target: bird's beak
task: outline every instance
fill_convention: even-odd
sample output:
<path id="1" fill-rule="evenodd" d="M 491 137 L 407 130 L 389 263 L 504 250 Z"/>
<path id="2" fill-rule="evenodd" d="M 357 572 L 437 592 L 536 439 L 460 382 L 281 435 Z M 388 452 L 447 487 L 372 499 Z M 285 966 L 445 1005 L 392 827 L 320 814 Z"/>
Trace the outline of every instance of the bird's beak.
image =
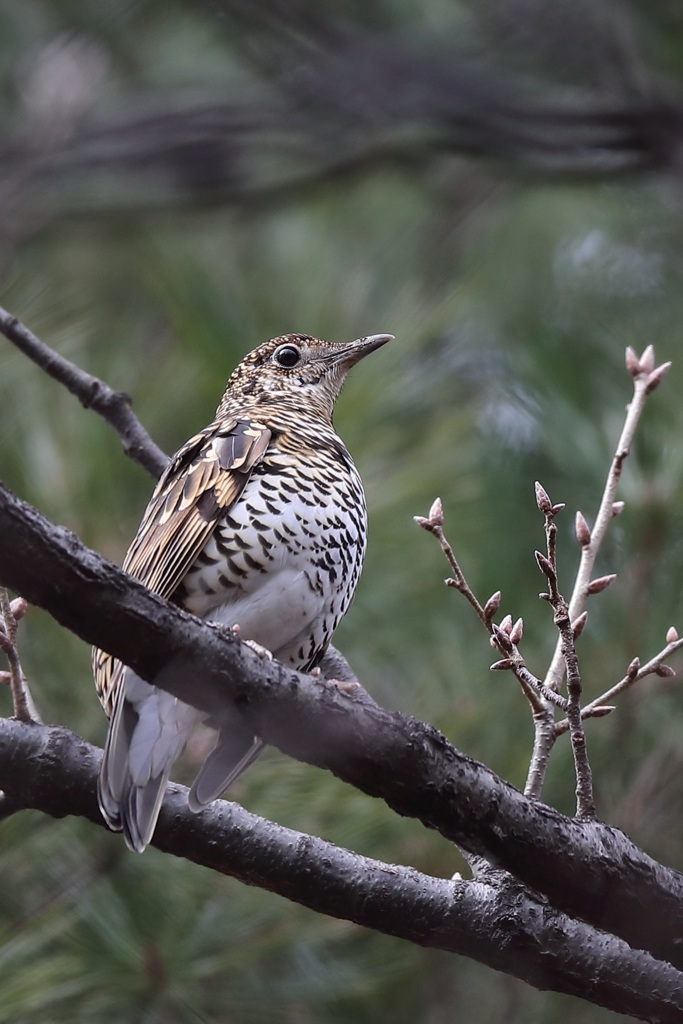
<path id="1" fill-rule="evenodd" d="M 344 368 L 348 370 L 367 355 L 394 339 L 394 335 L 384 334 L 378 334 L 360 338 L 346 345 L 336 346 L 330 353 L 323 357 L 333 362 L 343 364 Z"/>

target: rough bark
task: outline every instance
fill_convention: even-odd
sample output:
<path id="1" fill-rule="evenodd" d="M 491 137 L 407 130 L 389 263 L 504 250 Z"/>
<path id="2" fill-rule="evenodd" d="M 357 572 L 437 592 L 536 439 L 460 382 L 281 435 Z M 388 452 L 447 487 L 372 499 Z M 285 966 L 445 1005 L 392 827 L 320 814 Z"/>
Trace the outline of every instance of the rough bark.
<path id="1" fill-rule="evenodd" d="M 438 731 L 407 716 L 382 710 L 362 691 L 348 693 L 258 657 L 230 634 L 167 605 L 86 547 L 71 532 L 55 525 L 0 485 L 0 581 L 43 608 L 83 639 L 109 650 L 151 681 L 214 715 L 229 701 L 236 702 L 263 738 L 289 755 L 329 770 L 366 793 L 381 798 L 399 814 L 416 818 L 471 854 L 481 856 L 547 897 L 558 910 L 575 916 L 681 968 L 683 964 L 680 936 L 683 932 L 683 876 L 648 857 L 617 830 L 597 822 L 577 822 L 540 803 L 529 800 L 486 768 L 454 749 Z"/>
<path id="2" fill-rule="evenodd" d="M 571 919 L 501 872 L 489 871 L 474 881 L 438 879 L 409 868 L 379 862 L 257 817 L 232 802 L 218 801 L 196 816 L 188 810 L 186 788 L 171 786 L 153 839 L 156 848 L 276 893 L 319 912 L 350 921 L 422 945 L 465 955 L 541 988 L 564 992 L 639 1018 L 675 1024 L 683 1010 L 683 974 L 669 964 L 583 922 Z M 103 826 L 96 802 L 96 778 L 102 752 L 66 730 L 0 720 L 0 785 L 8 795 L 7 812 L 18 807 L 38 809 L 53 816 L 78 815 Z"/>

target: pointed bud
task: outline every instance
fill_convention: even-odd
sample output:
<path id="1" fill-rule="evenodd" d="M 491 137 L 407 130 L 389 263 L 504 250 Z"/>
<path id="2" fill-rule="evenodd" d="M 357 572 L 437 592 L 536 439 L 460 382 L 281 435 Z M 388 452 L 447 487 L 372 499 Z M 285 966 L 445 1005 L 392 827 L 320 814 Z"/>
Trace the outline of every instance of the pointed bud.
<path id="1" fill-rule="evenodd" d="M 501 659 L 490 666 L 490 671 L 497 671 L 508 670 L 513 666 L 513 662 L 509 659 Z"/>
<path id="2" fill-rule="evenodd" d="M 552 508 L 552 504 L 547 493 L 539 481 L 535 481 L 535 493 L 537 505 L 540 512 L 545 515 L 551 512 Z"/>
<path id="3" fill-rule="evenodd" d="M 577 539 L 582 547 L 587 547 L 591 541 L 591 532 L 586 520 L 581 512 L 577 511 L 575 519 L 575 530 Z"/>
<path id="4" fill-rule="evenodd" d="M 551 596 L 549 593 L 545 592 L 540 592 L 538 595 L 539 599 L 549 602 L 551 601 Z"/>
<path id="5" fill-rule="evenodd" d="M 501 621 L 498 628 L 503 631 L 509 636 L 512 629 L 513 624 L 511 615 L 507 614 Z"/>
<path id="6" fill-rule="evenodd" d="M 587 591 L 588 594 L 595 594 L 600 592 L 607 588 L 616 578 L 616 574 L 610 574 L 594 579 L 588 584 Z"/>
<path id="7" fill-rule="evenodd" d="M 666 640 L 667 644 L 671 644 L 676 642 L 679 639 L 677 629 L 672 625 L 667 631 L 666 636 Z"/>
<path id="8" fill-rule="evenodd" d="M 539 568 L 548 579 L 555 579 L 555 573 L 549 560 L 540 551 L 535 551 L 534 554 Z"/>
<path id="9" fill-rule="evenodd" d="M 587 622 L 588 612 L 584 610 L 572 624 L 572 630 L 574 639 L 577 639 L 583 632 Z"/>
<path id="10" fill-rule="evenodd" d="M 511 642 L 515 645 L 519 644 L 523 636 L 523 620 L 520 616 L 515 622 L 509 634 Z"/>
<path id="11" fill-rule="evenodd" d="M 513 647 L 508 634 L 504 629 L 494 624 L 493 623 L 492 630 L 493 637 L 497 646 L 505 652 L 512 653 L 512 647 Z"/>
<path id="12" fill-rule="evenodd" d="M 553 516 L 557 515 L 566 507 L 566 503 L 557 503 L 552 506 L 551 512 Z"/>
<path id="13" fill-rule="evenodd" d="M 437 497 L 432 504 L 429 511 L 429 519 L 433 525 L 439 527 L 443 526 L 444 517 L 443 514 L 443 507 L 441 499 Z"/>
<path id="14" fill-rule="evenodd" d="M 591 709 L 591 717 L 604 717 L 610 714 L 616 710 L 616 706 L 604 705 L 600 705 Z"/>
<path id="15" fill-rule="evenodd" d="M 654 370 L 655 362 L 655 355 L 653 346 L 650 344 L 644 350 L 639 360 L 641 372 L 649 374 Z"/>
<path id="16" fill-rule="evenodd" d="M 662 664 L 655 669 L 656 676 L 657 675 L 664 678 L 670 678 L 676 676 L 676 671 L 668 665 Z"/>
<path id="17" fill-rule="evenodd" d="M 647 381 L 646 394 L 651 394 L 659 385 L 667 374 L 672 364 L 670 361 L 662 364 L 650 373 Z"/>
<path id="18" fill-rule="evenodd" d="M 617 501 L 612 504 L 612 516 L 615 517 L 619 515 L 623 512 L 625 505 L 625 501 Z"/>
<path id="19" fill-rule="evenodd" d="M 22 597 L 14 599 L 11 603 L 11 610 L 14 617 L 15 621 L 19 621 L 25 615 L 28 608 L 28 602 Z"/>
<path id="20" fill-rule="evenodd" d="M 497 612 L 500 606 L 502 596 L 500 591 L 496 591 L 487 601 L 484 607 L 484 614 L 487 621 L 490 621 Z"/>
<path id="21" fill-rule="evenodd" d="M 630 680 L 634 680 L 638 674 L 640 670 L 641 665 L 639 657 L 636 656 L 631 662 L 628 667 L 627 672 L 627 676 Z"/>
<path id="22" fill-rule="evenodd" d="M 626 361 L 626 367 L 629 373 L 635 378 L 640 372 L 640 361 L 634 349 L 630 345 L 626 349 L 625 359 Z"/>

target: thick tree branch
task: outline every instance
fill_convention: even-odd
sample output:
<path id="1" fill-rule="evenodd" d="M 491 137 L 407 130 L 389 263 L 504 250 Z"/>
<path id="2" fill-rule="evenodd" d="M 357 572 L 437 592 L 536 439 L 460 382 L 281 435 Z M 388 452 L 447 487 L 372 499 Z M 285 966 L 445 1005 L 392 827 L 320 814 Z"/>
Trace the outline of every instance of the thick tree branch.
<path id="1" fill-rule="evenodd" d="M 173 785 L 167 796 L 153 843 L 160 849 L 273 892 L 318 911 L 423 945 L 466 955 L 524 980 L 538 988 L 565 992 L 638 1018 L 674 1024 L 683 1009 L 683 974 L 672 966 L 580 922 L 573 921 L 496 871 L 477 881 L 435 879 L 410 868 L 387 865 L 261 819 L 235 804 L 218 801 L 196 816 L 187 809 L 187 789 Z M 15 804 L 40 810 L 55 817 L 78 814 L 102 826 L 96 799 L 96 778 L 102 753 L 66 730 L 0 720 L 0 786 L 11 792 Z"/>
<path id="2" fill-rule="evenodd" d="M 19 349 L 47 373 L 74 394 L 85 408 L 91 409 L 103 417 L 119 436 L 126 454 L 141 465 L 151 475 L 158 478 L 168 462 L 167 456 L 154 442 L 131 410 L 129 396 L 122 392 L 116 392 L 103 381 L 89 374 L 48 347 L 23 324 L 0 306 L 0 332 Z"/>
<path id="3" fill-rule="evenodd" d="M 398 813 L 416 818 L 473 854 L 480 854 L 548 897 L 557 908 L 625 939 L 630 944 L 683 968 L 679 938 L 683 928 L 683 876 L 653 861 L 617 830 L 597 823 L 574 822 L 542 804 L 530 801 L 483 766 L 456 751 L 438 731 L 404 715 L 388 712 L 363 698 L 261 659 L 227 632 L 171 607 L 81 544 L 72 533 L 54 525 L 0 485 L 0 581 L 43 608 L 79 636 L 110 651 L 147 679 L 205 710 L 218 715 L 226 700 L 235 701 L 264 739 L 292 756 L 329 770 L 366 793 L 382 798 Z"/>

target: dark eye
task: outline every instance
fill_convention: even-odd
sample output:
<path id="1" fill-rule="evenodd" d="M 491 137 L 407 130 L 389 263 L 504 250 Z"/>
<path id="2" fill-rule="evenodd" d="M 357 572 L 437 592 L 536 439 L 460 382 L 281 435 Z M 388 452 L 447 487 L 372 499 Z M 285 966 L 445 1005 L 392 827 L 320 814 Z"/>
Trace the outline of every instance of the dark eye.
<path id="1" fill-rule="evenodd" d="M 295 345 L 283 345 L 274 352 L 274 359 L 281 367 L 289 369 L 293 368 L 301 361 L 301 352 Z"/>

